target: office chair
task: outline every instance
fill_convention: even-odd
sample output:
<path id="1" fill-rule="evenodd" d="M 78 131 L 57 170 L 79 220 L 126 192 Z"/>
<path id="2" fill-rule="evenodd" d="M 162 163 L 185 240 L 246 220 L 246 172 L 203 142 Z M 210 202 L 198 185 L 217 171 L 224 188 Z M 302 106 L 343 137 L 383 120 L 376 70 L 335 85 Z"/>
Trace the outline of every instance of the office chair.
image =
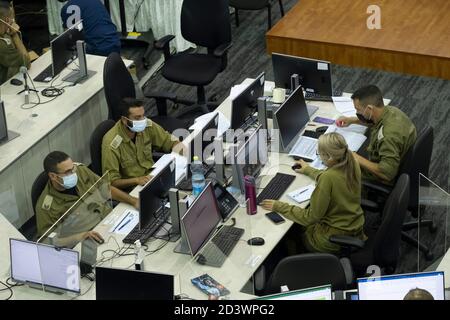
<path id="1" fill-rule="evenodd" d="M 268 8 L 268 30 L 270 30 L 272 26 L 272 15 L 271 10 L 275 0 L 230 0 L 230 6 L 235 9 L 235 21 L 237 28 L 239 25 L 239 15 L 238 10 L 260 10 L 264 8 Z M 282 18 L 284 15 L 284 9 L 283 5 L 282 0 L 278 0 L 279 5 Z"/>
<path id="2" fill-rule="evenodd" d="M 102 176 L 102 143 L 104 135 L 112 128 L 113 128 L 116 122 L 110 119 L 105 120 L 98 125 L 91 135 L 90 140 L 91 167 L 91 170 L 99 176 Z"/>
<path id="3" fill-rule="evenodd" d="M 385 204 L 382 214 L 382 222 L 377 231 L 370 231 L 367 235 L 369 239 L 365 242 L 359 239 L 348 236 L 334 236 L 330 237 L 330 241 L 342 247 L 342 255 L 349 257 L 354 271 L 357 276 L 364 276 L 368 266 L 373 265 L 379 266 L 384 274 L 392 274 L 395 270 L 399 257 L 400 240 L 402 233 L 402 224 L 406 214 L 410 192 L 410 180 L 408 174 L 402 174 L 398 179 Z"/>
<path id="4" fill-rule="evenodd" d="M 46 172 L 41 172 L 36 178 L 32 185 L 31 192 L 31 198 L 33 210 L 33 216 L 26 221 L 18 230 L 24 235 L 27 240 L 33 241 L 37 241 L 37 233 L 36 210 L 36 205 L 39 198 L 48 182 L 48 176 Z"/>
<path id="5" fill-rule="evenodd" d="M 184 38 L 198 46 L 207 48 L 207 54 L 197 53 L 183 52 L 173 55 L 170 54 L 170 41 L 176 37 L 172 35 L 168 35 L 160 39 L 155 42 L 155 48 L 163 51 L 165 61 L 162 71 L 163 77 L 172 82 L 185 85 L 197 87 L 197 101 L 179 100 L 180 103 L 188 105 L 196 104 L 205 113 L 209 112 L 208 106 L 217 107 L 219 103 L 206 100 L 205 91 L 204 87 L 212 82 L 227 66 L 227 55 L 228 51 L 231 46 L 231 30 L 229 13 L 228 0 L 184 0 L 182 5 L 181 18 L 181 31 Z"/>
<path id="6" fill-rule="evenodd" d="M 399 169 L 399 176 L 402 174 L 408 174 L 410 178 L 410 191 L 408 209 L 413 217 L 419 220 L 417 221 L 408 222 L 403 225 L 402 240 L 415 247 L 419 247 L 419 250 L 424 253 L 427 260 L 432 260 L 434 256 L 432 250 L 424 245 L 417 242 L 419 241 L 405 232 L 407 231 L 422 227 L 428 227 L 430 233 L 435 233 L 437 229 L 432 220 L 425 220 L 419 215 L 419 211 L 424 213 L 424 207 L 419 206 L 419 173 L 425 176 L 428 176 L 433 148 L 433 128 L 429 126 L 425 126 L 419 133 L 415 143 L 406 154 Z M 388 196 L 392 189 L 388 186 L 372 181 L 363 181 L 363 186 L 369 190 L 373 191 L 377 197 L 377 202 L 365 201 L 364 206 L 369 209 L 377 209 L 382 208 L 384 199 Z"/>
<path id="7" fill-rule="evenodd" d="M 104 84 L 104 90 L 109 112 L 108 118 L 117 121 L 121 118 L 118 109 L 119 104 L 122 99 L 126 97 L 136 98 L 136 94 L 133 80 L 120 55 L 116 53 L 111 53 L 106 60 L 104 66 L 103 80 Z M 176 96 L 168 93 L 166 94 L 154 95 L 147 98 L 152 98 L 156 99 L 158 115 L 150 118 L 170 133 L 179 128 L 187 128 L 187 122 L 171 117 L 167 116 L 167 100 L 176 101 Z M 150 110 L 146 109 L 146 113 L 148 116 Z"/>
<path id="8" fill-rule="evenodd" d="M 301 254 L 287 257 L 281 260 L 275 268 L 266 285 L 265 294 L 272 294 L 280 292 L 280 287 L 286 285 L 291 290 L 304 289 L 318 286 L 332 284 L 332 290 L 344 290 L 353 282 L 353 272 L 350 262 L 347 258 L 339 259 L 335 255 L 323 253 L 310 253 L 306 254 Z"/>

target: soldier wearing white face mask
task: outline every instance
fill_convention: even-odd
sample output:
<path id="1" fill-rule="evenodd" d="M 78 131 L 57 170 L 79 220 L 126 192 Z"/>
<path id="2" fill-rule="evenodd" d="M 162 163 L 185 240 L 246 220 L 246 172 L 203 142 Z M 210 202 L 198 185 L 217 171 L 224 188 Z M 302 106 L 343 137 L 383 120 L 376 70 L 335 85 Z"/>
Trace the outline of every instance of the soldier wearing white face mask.
<path id="1" fill-rule="evenodd" d="M 120 105 L 121 118 L 116 124 L 104 137 L 102 143 L 102 168 L 103 172 L 109 171 L 109 175 L 111 180 L 112 185 L 118 188 L 128 190 L 138 185 L 145 185 L 150 179 L 149 175 L 154 162 L 152 157 L 153 147 L 165 153 L 170 153 L 179 142 L 176 138 L 157 124 L 149 119 L 145 118 L 145 110 L 142 101 L 134 98 L 124 98 Z"/>
<path id="2" fill-rule="evenodd" d="M 44 160 L 44 169 L 48 176 L 49 180 L 38 200 L 36 206 L 36 217 L 38 236 L 42 236 L 50 227 L 60 219 L 62 215 L 78 201 L 100 178 L 84 165 L 78 163 L 74 163 L 70 157 L 63 152 L 55 151 L 49 154 Z M 125 202 L 138 208 L 138 199 L 129 195 L 114 187 L 111 187 L 111 198 L 117 201 Z M 89 231 L 84 235 L 95 240 L 102 240 L 100 235 L 93 231 Z M 100 210 L 103 217 L 110 212 L 107 210 Z"/>

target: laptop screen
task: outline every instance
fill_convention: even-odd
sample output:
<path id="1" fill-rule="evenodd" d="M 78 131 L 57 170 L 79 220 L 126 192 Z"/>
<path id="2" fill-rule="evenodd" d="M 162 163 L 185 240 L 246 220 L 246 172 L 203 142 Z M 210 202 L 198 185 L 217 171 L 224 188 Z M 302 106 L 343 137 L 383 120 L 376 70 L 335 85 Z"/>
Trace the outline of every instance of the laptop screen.
<path id="1" fill-rule="evenodd" d="M 420 289 L 428 291 L 433 296 L 434 300 L 444 300 L 444 272 L 423 272 L 425 273 L 404 274 L 370 278 L 362 278 L 357 280 L 359 295 L 359 300 L 403 300 L 410 290 L 415 289 Z"/>
<path id="2" fill-rule="evenodd" d="M 290 291 L 272 295 L 264 296 L 257 299 L 258 300 L 332 300 L 332 290 L 331 285 L 323 286 L 305 289 L 297 290 Z"/>

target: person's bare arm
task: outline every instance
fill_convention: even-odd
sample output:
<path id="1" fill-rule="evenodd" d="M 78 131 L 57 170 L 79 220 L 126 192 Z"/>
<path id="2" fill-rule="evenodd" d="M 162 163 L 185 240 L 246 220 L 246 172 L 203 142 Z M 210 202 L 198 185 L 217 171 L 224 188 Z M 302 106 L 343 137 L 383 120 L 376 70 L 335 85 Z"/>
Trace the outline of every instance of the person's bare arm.
<path id="1" fill-rule="evenodd" d="M 19 35 L 19 33 L 20 27 L 15 23 L 13 23 L 9 33 L 16 48 L 22 56 L 24 65 L 28 68 L 30 68 L 31 64 L 30 63 L 30 58 L 28 52 Z"/>
<path id="2" fill-rule="evenodd" d="M 355 153 L 353 153 L 360 166 L 373 174 L 383 181 L 389 181 L 388 177 L 384 174 L 381 171 L 378 163 L 372 162 L 369 160 L 361 156 L 354 152 Z"/>
<path id="3" fill-rule="evenodd" d="M 125 179 L 120 179 L 114 180 L 111 185 L 119 189 L 125 189 L 139 185 L 143 186 L 144 185 L 149 181 L 151 180 L 151 176 L 142 176 L 144 177 L 140 177 Z"/>
<path id="4" fill-rule="evenodd" d="M 112 199 L 120 202 L 124 202 L 131 205 L 137 209 L 139 208 L 139 203 L 138 198 L 133 197 L 130 195 L 124 192 L 113 186 L 111 186 L 111 193 Z"/>

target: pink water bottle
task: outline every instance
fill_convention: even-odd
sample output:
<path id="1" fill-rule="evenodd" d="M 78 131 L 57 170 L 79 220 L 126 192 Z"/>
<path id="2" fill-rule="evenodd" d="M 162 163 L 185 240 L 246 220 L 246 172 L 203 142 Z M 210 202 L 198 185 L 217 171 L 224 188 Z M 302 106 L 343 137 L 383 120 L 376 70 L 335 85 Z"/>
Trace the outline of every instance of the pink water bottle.
<path id="1" fill-rule="evenodd" d="M 254 177 L 248 175 L 244 177 L 245 184 L 245 188 L 246 200 L 248 200 L 247 209 L 247 214 L 252 215 L 257 213 L 256 192 L 256 182 Z"/>

